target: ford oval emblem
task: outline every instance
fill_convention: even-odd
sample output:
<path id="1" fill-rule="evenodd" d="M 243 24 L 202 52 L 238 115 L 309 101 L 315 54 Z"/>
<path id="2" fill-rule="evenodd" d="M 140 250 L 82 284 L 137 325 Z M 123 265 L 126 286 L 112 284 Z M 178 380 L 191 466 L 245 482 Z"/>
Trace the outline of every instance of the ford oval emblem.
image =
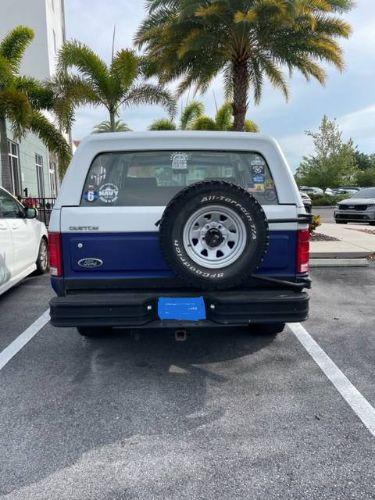
<path id="1" fill-rule="evenodd" d="M 97 258 L 85 258 L 80 260 L 79 259 L 78 264 L 79 266 L 88 269 L 92 269 L 100 267 L 103 265 L 103 261 L 101 259 Z"/>

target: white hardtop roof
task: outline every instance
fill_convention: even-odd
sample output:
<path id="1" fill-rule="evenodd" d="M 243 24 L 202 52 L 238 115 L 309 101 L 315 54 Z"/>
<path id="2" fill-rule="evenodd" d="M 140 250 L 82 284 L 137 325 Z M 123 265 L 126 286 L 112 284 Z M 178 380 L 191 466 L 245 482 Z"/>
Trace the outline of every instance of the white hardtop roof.
<path id="1" fill-rule="evenodd" d="M 150 131 L 146 132 L 131 132 L 92 134 L 84 139 L 80 144 L 75 153 L 72 162 L 64 179 L 55 208 L 58 208 L 63 205 L 79 205 L 82 191 L 88 170 L 94 159 L 99 153 L 126 151 L 188 150 L 245 151 L 260 153 L 264 156 L 271 170 L 277 189 L 280 203 L 291 203 L 300 201 L 300 197 L 292 175 L 285 158 L 276 140 L 265 135 L 243 132 L 215 132 L 193 131 Z"/>
<path id="2" fill-rule="evenodd" d="M 79 144 L 79 149 L 95 147 L 102 150 L 115 149 L 132 149 L 142 144 L 142 149 L 150 149 L 149 143 L 154 147 L 156 147 L 164 149 L 168 147 L 174 148 L 180 144 L 185 147 L 189 147 L 193 149 L 201 149 L 203 141 L 207 149 L 217 148 L 220 143 L 224 148 L 237 149 L 240 143 L 245 150 L 256 148 L 258 145 L 267 143 L 277 147 L 277 142 L 271 137 L 262 134 L 243 132 L 187 131 L 149 131 L 145 132 L 128 132 L 91 134 Z"/>

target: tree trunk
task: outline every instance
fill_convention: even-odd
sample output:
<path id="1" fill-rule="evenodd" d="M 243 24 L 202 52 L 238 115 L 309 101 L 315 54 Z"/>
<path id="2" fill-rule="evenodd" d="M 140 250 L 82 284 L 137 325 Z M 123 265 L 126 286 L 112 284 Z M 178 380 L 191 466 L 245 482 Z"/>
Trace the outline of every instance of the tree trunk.
<path id="1" fill-rule="evenodd" d="M 245 122 L 248 104 L 248 96 L 249 78 L 247 64 L 247 60 L 235 62 L 233 66 L 233 112 L 234 122 L 233 127 L 235 131 L 245 131 Z"/>
<path id="2" fill-rule="evenodd" d="M 112 110 L 109 111 L 110 115 L 110 126 L 111 132 L 115 132 L 116 130 L 116 122 L 115 124 L 116 119 L 116 115 L 114 111 Z"/>
<path id="3" fill-rule="evenodd" d="M 11 168 L 9 155 L 8 148 L 7 134 L 6 123 L 5 117 L 0 116 L 0 141 L 1 163 L 1 170 L 2 174 L 1 183 L 4 188 L 11 192 L 12 190 L 12 185 Z"/>

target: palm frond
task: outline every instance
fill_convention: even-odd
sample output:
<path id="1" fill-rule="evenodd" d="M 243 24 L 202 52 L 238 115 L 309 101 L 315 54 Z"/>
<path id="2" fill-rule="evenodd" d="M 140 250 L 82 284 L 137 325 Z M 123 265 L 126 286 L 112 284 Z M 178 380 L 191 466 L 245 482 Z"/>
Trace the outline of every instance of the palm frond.
<path id="1" fill-rule="evenodd" d="M 32 109 L 29 101 L 26 95 L 13 88 L 8 88 L 0 91 L 0 115 L 6 117 L 10 120 L 14 136 L 19 139 L 24 135 L 29 125 L 30 116 Z"/>
<path id="2" fill-rule="evenodd" d="M 245 121 L 245 132 L 253 133 L 257 133 L 259 132 L 259 128 L 257 124 L 251 120 L 247 119 Z"/>
<path id="3" fill-rule="evenodd" d="M 174 7 L 178 7 L 179 3 L 180 3 L 179 0 L 146 0 L 146 9 L 150 15 L 151 14 L 161 8 L 166 8 L 170 9 Z"/>
<path id="4" fill-rule="evenodd" d="M 193 130 L 202 131 L 213 131 L 218 130 L 216 122 L 211 118 L 207 116 L 202 116 L 195 120 L 195 121 L 192 126 Z"/>
<path id="5" fill-rule="evenodd" d="M 134 104 L 138 105 L 141 104 L 157 104 L 161 105 L 167 109 L 172 118 L 176 112 L 176 102 L 174 98 L 163 86 L 144 83 L 132 87 L 126 95 L 122 103 L 127 106 Z"/>
<path id="6" fill-rule="evenodd" d="M 109 83 L 109 71 L 106 65 L 96 53 L 86 45 L 74 40 L 70 42 L 65 43 L 60 51 L 58 61 L 58 71 L 63 74 L 70 68 L 77 68 L 83 77 L 94 84 L 95 88 L 99 93 L 104 94 L 108 91 Z"/>
<path id="7" fill-rule="evenodd" d="M 47 84 L 42 83 L 35 79 L 30 77 L 20 76 L 14 79 L 14 87 L 21 92 L 25 93 L 29 100 L 32 107 L 36 109 L 42 110 L 52 110 L 54 105 L 54 95 L 52 91 Z"/>
<path id="8" fill-rule="evenodd" d="M 118 83 L 123 89 L 128 89 L 137 77 L 138 73 L 139 65 L 138 59 L 135 54 L 133 50 L 126 50 L 125 49 L 118 51 L 112 62 L 110 71 L 111 77 L 114 81 Z"/>
<path id="9" fill-rule="evenodd" d="M 183 108 L 180 120 L 180 126 L 182 130 L 190 129 L 194 121 L 203 115 L 204 111 L 204 107 L 203 103 L 197 101 L 193 101 Z"/>
<path id="10" fill-rule="evenodd" d="M 148 129 L 151 131 L 174 130 L 176 130 L 176 126 L 174 122 L 168 119 L 160 119 L 155 121 L 150 125 Z"/>
<path id="11" fill-rule="evenodd" d="M 34 38 L 34 31 L 30 28 L 20 25 L 12 30 L 4 37 L 0 43 L 0 56 L 5 58 L 11 65 L 14 72 L 18 72 L 24 53 L 26 49 L 30 44 Z"/>
<path id="12" fill-rule="evenodd" d="M 95 92 L 91 84 L 78 75 L 62 73 L 59 73 L 47 83 L 47 87 L 53 94 L 53 110 L 57 117 L 61 125 L 64 130 L 70 130 L 74 120 L 74 112 L 77 107 L 83 105 L 97 105 L 103 103 Z"/>
<path id="13" fill-rule="evenodd" d="M 14 79 L 14 74 L 12 66 L 7 59 L 2 56 L 0 56 L 0 87 L 5 87 L 10 84 L 11 84 L 13 77 Z"/>
<path id="14" fill-rule="evenodd" d="M 107 121 L 103 121 L 94 127 L 93 132 L 94 133 L 99 133 L 120 132 L 124 132 L 131 131 L 131 129 L 121 120 L 115 120 L 114 126 L 114 130 L 112 130 L 112 126 L 110 121 L 106 120 Z"/>
<path id="15" fill-rule="evenodd" d="M 224 103 L 219 109 L 217 112 L 215 119 L 216 125 L 217 125 L 217 129 L 223 131 L 227 131 L 231 129 L 233 124 L 233 109 L 232 104 L 228 102 L 229 103 Z"/>
<path id="16" fill-rule="evenodd" d="M 289 97 L 289 90 L 284 76 L 281 70 L 277 66 L 273 60 L 266 57 L 261 57 L 260 62 L 262 70 L 264 71 L 272 86 L 281 90 L 284 95 L 287 101 Z M 256 103 L 260 101 L 256 99 Z M 260 100 L 260 94 L 258 94 L 259 98 Z"/>
<path id="17" fill-rule="evenodd" d="M 63 176 L 70 161 L 71 157 L 71 150 L 69 145 L 63 136 L 51 122 L 39 111 L 34 110 L 31 115 L 29 129 L 41 139 L 51 152 L 55 152 L 59 159 L 59 163 L 60 175 Z"/>

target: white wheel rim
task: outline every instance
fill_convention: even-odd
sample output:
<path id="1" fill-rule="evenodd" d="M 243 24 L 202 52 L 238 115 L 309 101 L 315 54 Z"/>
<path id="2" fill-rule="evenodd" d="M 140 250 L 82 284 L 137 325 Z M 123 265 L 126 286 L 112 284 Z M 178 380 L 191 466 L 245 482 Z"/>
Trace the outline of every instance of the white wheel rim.
<path id="1" fill-rule="evenodd" d="M 196 264 L 209 269 L 219 269 L 227 267 L 235 262 L 243 254 L 247 241 L 247 234 L 245 224 L 239 215 L 231 209 L 224 206 L 216 205 L 212 205 L 200 209 L 190 216 L 183 229 L 183 242 L 185 250 L 188 255 Z"/>
<path id="2" fill-rule="evenodd" d="M 40 268 L 43 270 L 46 270 L 48 266 L 48 254 L 47 245 L 44 240 L 41 244 L 39 259 Z"/>

